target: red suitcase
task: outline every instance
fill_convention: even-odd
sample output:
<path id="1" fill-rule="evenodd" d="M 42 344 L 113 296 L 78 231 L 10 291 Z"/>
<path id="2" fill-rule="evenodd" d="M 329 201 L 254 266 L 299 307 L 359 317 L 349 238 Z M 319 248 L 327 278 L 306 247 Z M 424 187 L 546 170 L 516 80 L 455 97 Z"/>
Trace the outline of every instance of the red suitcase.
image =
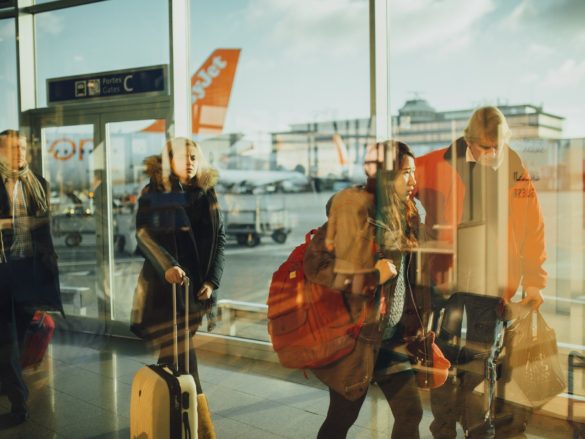
<path id="1" fill-rule="evenodd" d="M 36 311 L 30 324 L 26 332 L 21 357 L 21 365 L 23 369 L 40 364 L 44 357 L 45 353 L 55 331 L 55 323 L 53 319 L 48 313 L 40 311 Z"/>

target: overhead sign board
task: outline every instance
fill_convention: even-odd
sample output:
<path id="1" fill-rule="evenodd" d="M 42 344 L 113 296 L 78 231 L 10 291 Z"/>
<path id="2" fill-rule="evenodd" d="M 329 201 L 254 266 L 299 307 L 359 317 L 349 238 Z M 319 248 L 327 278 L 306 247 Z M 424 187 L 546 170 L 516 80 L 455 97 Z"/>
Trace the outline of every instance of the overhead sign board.
<path id="1" fill-rule="evenodd" d="M 168 95 L 167 65 L 160 65 L 133 69 L 104 72 L 75 76 L 47 79 L 47 101 L 49 105 L 59 103 L 112 98 L 135 96 L 148 94 L 149 96 Z"/>

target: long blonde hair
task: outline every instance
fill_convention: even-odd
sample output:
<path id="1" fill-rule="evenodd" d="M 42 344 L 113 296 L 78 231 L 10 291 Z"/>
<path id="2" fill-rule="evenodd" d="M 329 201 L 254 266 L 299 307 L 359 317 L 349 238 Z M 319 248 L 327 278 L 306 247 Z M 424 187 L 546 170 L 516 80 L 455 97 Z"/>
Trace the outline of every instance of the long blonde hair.
<path id="1" fill-rule="evenodd" d="M 171 191 L 171 178 L 178 178 L 172 167 L 172 160 L 175 153 L 182 147 L 187 148 L 192 147 L 194 148 L 197 162 L 197 169 L 196 174 L 190 183 L 197 186 L 203 174 L 209 167 L 208 163 L 199 144 L 192 140 L 184 137 L 177 137 L 168 140 L 166 143 L 161 155 L 162 167 L 162 184 L 165 191 Z"/>

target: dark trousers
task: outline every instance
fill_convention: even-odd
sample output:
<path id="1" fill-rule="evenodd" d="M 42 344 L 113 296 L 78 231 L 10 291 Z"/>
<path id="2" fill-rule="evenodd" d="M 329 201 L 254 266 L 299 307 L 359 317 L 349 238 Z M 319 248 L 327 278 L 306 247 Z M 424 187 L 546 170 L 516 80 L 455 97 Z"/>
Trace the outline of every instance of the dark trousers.
<path id="1" fill-rule="evenodd" d="M 410 370 L 389 375 L 386 379 L 378 384 L 389 404 L 394 418 L 394 422 L 391 439 L 401 439 L 405 438 L 414 439 L 419 439 L 419 424 L 422 418 L 422 406 L 413 372 Z M 356 420 L 367 394 L 355 401 L 350 401 L 329 388 L 330 396 L 330 402 L 327 416 L 318 433 L 317 439 L 342 439 L 346 437 L 348 431 Z"/>
<path id="2" fill-rule="evenodd" d="M 25 332 L 31 322 L 34 311 L 17 300 L 24 290 L 31 287 L 31 275 L 33 268 L 32 259 L 24 259 L 0 264 L 0 381 L 13 407 L 17 408 L 25 405 L 28 398 L 28 389 L 23 379 L 21 365 L 21 358 L 20 351 L 23 344 Z"/>
<path id="3" fill-rule="evenodd" d="M 483 381 L 485 376 L 485 362 L 496 339 L 496 331 L 501 330 L 497 323 L 502 311 L 500 299 L 466 293 L 458 293 L 450 297 L 444 308 L 444 316 L 437 342 L 454 366 L 458 366 L 457 379 L 455 383 L 450 379 L 441 387 L 431 390 L 431 407 L 434 418 L 431 424 L 430 429 L 435 439 L 456 439 L 456 423 L 460 421 L 464 430 L 483 425 L 486 413 L 485 396 L 473 394 L 474 388 Z M 462 333 L 461 329 L 464 310 L 467 316 L 467 331 L 464 344 L 461 341 Z M 437 308 L 434 314 L 438 314 Z"/>
<path id="4" fill-rule="evenodd" d="M 196 354 L 193 342 L 193 337 L 195 333 L 193 331 L 189 340 L 189 372 L 194 378 L 198 395 L 203 393 L 199 376 L 197 362 Z M 158 360 L 158 364 L 163 364 L 174 365 L 174 360 L 173 345 L 172 340 L 161 345 Z M 185 361 L 184 352 L 185 348 L 183 331 L 179 327 L 178 346 L 179 359 L 178 370 L 185 374 L 184 367 Z"/>
<path id="5" fill-rule="evenodd" d="M 484 396 L 474 394 L 473 392 L 476 386 L 482 382 L 484 378 L 483 374 L 478 374 L 467 371 L 459 374 L 455 384 L 450 378 L 443 386 L 431 390 L 431 407 L 434 418 L 430 427 L 434 439 L 455 439 L 457 435 L 456 432 L 456 423 L 460 421 L 464 430 L 472 428 L 477 425 L 483 425 L 486 410 L 484 406 Z M 483 369 L 483 364 L 480 360 L 475 366 Z"/>

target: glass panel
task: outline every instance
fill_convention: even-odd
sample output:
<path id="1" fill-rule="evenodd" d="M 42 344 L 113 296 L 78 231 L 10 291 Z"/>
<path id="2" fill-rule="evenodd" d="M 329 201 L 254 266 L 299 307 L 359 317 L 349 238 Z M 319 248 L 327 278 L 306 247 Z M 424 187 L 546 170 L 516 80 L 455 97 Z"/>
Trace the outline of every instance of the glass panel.
<path id="1" fill-rule="evenodd" d="M 0 102 L 5 102 L 0 109 L 0 131 L 9 128 L 18 129 L 18 97 L 17 93 L 18 87 L 17 76 L 15 27 L 15 23 L 14 19 L 5 19 L 0 21 L 0 59 L 5 60 L 0 65 Z M 13 62 L 6 62 L 6 60 L 14 60 Z"/>
<path id="2" fill-rule="evenodd" d="M 38 14 L 36 18 L 36 40 L 38 79 L 38 107 L 46 106 L 46 79 L 51 78 L 163 64 L 169 64 L 168 2 L 153 0 L 125 0 L 100 2 L 77 7 Z M 130 34 L 128 23 L 133 23 Z"/>
<path id="3" fill-rule="evenodd" d="M 535 3 L 529 9 L 524 5 L 499 2 L 479 2 L 472 7 L 465 1 L 419 3 L 398 0 L 389 2 L 392 12 L 390 17 L 392 133 L 394 137 L 410 144 L 418 157 L 418 197 L 424 207 L 429 234 L 457 253 L 457 259 L 442 257 L 440 274 L 428 261 L 429 282 L 444 299 L 461 290 L 463 267 L 475 270 L 476 275 L 466 277 L 470 284 L 481 276 L 485 289 L 492 281 L 498 284 L 491 290 L 497 298 L 506 293 L 514 301 L 521 301 L 522 295 L 540 291 L 545 298 L 540 310 L 548 324 L 556 332 L 561 364 L 565 364 L 570 350 L 585 350 L 584 309 L 585 265 L 583 251 L 585 241 L 584 174 L 585 103 L 582 98 L 585 63 L 574 55 L 583 51 L 583 27 L 575 17 L 582 15 L 581 4 Z M 499 131 L 486 136 L 485 119 L 467 125 L 474 110 L 484 106 L 497 106 L 509 125 L 509 137 L 502 130 L 505 126 L 500 118 Z M 585 392 L 582 372 L 574 371 L 575 392 L 582 396 Z M 550 403 L 543 408 L 563 417 L 567 414 Z M 493 160 L 486 157 L 495 153 L 494 146 L 507 153 Z M 467 335 L 477 322 L 467 313 Z M 457 26 L 443 26 L 453 15 L 457 10 Z M 485 209 L 474 217 L 475 205 Z"/>
<path id="4" fill-rule="evenodd" d="M 585 265 L 582 248 L 585 243 L 585 214 L 583 192 L 585 159 L 584 152 L 585 138 L 576 138 L 556 141 L 546 140 L 526 140 L 516 142 L 516 149 L 529 169 L 543 212 L 547 253 L 547 259 L 543 266 L 548 273 L 549 281 L 544 292 L 546 301 L 551 302 L 547 318 L 553 322 L 560 342 L 582 345 L 585 341 L 585 333 L 577 329 L 583 316 L 578 312 L 583 295 Z M 571 317 L 568 321 L 566 315 Z"/>
<path id="5" fill-rule="evenodd" d="M 113 309 L 113 319 L 129 323 L 133 294 L 143 261 L 142 256 L 138 256 L 136 250 L 135 224 L 136 216 L 137 200 L 148 179 L 144 172 L 144 159 L 153 155 L 159 155 L 165 142 L 165 120 L 142 120 L 140 121 L 108 123 L 106 130 L 109 136 L 108 140 L 111 168 L 110 167 L 112 186 L 114 241 L 114 268 L 112 303 Z M 151 127 L 157 127 L 156 131 Z"/>
<path id="6" fill-rule="evenodd" d="M 103 232 L 97 225 L 97 218 L 105 218 L 104 211 L 103 193 L 100 189 L 100 176 L 103 169 L 103 148 L 94 148 L 94 125 L 76 125 L 74 126 L 52 127 L 42 128 L 41 145 L 44 157 L 44 174 L 51 187 L 51 206 L 53 239 L 58 257 L 62 295 L 67 314 L 95 317 L 99 315 L 98 306 L 105 296 L 104 277 L 106 270 L 106 261 L 98 244 L 102 240 Z"/>
<path id="7" fill-rule="evenodd" d="M 325 204 L 335 190 L 365 180 L 361 165 L 365 147 L 374 132 L 369 119 L 369 64 L 368 3 L 364 1 L 321 2 L 314 8 L 312 2 L 277 2 L 263 0 L 259 2 L 215 2 L 193 1 L 191 7 L 192 51 L 194 132 L 210 162 L 220 173 L 217 189 L 228 235 L 223 276 L 219 290 L 220 306 L 223 318 L 214 332 L 267 341 L 265 303 L 272 274 L 298 244 L 304 241 L 306 233 L 325 222 Z"/>

